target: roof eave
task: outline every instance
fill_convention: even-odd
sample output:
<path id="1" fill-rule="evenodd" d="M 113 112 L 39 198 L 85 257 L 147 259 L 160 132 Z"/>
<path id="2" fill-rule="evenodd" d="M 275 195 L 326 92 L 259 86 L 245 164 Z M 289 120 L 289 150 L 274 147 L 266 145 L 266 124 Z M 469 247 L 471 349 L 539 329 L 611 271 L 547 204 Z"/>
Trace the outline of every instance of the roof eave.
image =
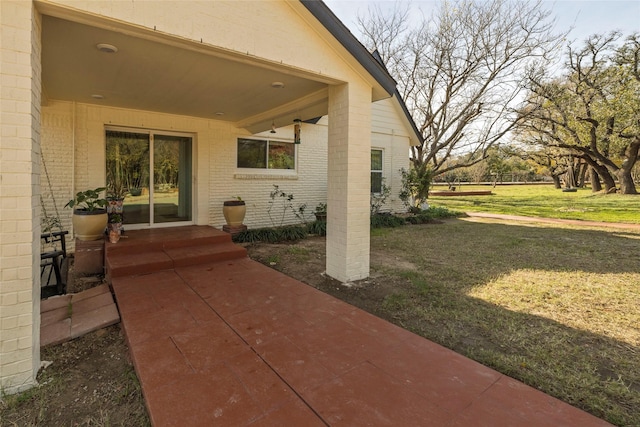
<path id="1" fill-rule="evenodd" d="M 370 53 L 335 15 L 322 0 L 300 0 L 301 4 L 328 30 L 345 49 L 350 53 L 390 96 L 394 94 L 396 90 L 396 83 L 386 69 L 380 65 Z"/>

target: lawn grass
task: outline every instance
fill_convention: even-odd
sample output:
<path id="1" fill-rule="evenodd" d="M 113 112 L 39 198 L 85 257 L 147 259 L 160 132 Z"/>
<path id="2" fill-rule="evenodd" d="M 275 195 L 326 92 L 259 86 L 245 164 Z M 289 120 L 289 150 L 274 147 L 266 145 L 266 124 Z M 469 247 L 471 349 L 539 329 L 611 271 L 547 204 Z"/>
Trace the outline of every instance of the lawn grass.
<path id="1" fill-rule="evenodd" d="M 409 261 L 413 268 L 398 268 L 397 264 L 372 264 L 373 276 L 404 279 L 381 302 L 378 314 L 404 327 L 617 425 L 640 425 L 640 288 L 640 264 L 638 256 L 640 233 L 558 226 L 509 225 L 481 219 L 458 219 L 435 225 L 407 226 L 371 234 L 372 253 L 382 253 L 390 259 Z"/>
<path id="2" fill-rule="evenodd" d="M 495 186 L 464 185 L 457 187 L 459 191 L 491 189 L 494 194 L 490 196 L 429 196 L 429 202 L 434 206 L 442 206 L 460 211 L 483 212 L 551 218 L 572 219 L 594 221 L 631 223 L 640 224 L 640 195 L 629 195 L 592 193 L 590 189 L 580 189 L 576 192 L 563 192 L 550 185 L 511 185 Z M 433 187 L 436 191 L 447 187 Z"/>

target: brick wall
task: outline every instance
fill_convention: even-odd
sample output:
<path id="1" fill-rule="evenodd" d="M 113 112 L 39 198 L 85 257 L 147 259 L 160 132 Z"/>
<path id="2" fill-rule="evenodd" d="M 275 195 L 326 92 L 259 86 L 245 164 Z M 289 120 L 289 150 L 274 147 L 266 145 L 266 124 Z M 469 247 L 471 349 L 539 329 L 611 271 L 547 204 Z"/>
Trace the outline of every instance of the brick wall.
<path id="1" fill-rule="evenodd" d="M 307 204 L 307 219 L 312 220 L 316 204 L 327 201 L 327 153 L 328 121 L 324 117 L 317 125 L 302 123 L 302 143 L 297 146 L 297 171 L 240 170 L 236 168 L 237 138 L 250 136 L 224 122 L 172 115 L 51 100 L 43 109 L 43 159 L 49 176 L 43 173 L 41 179 L 42 194 L 47 214 L 53 216 L 57 208 L 65 228 L 71 231 L 71 210 L 62 208 L 76 191 L 103 186 L 105 182 L 104 125 L 120 127 L 186 132 L 194 135 L 196 165 L 194 169 L 197 179 L 195 219 L 198 224 L 207 224 L 217 227 L 224 225 L 222 202 L 238 195 L 248 204 L 245 224 L 251 228 L 280 225 L 283 210 L 281 203 L 274 203 L 269 217 L 269 194 L 277 184 L 282 191 L 294 195 L 293 206 Z M 392 195 L 385 206 L 387 210 L 402 211 L 403 207 L 397 196 L 400 187 L 399 168 L 408 166 L 408 143 L 406 137 L 394 135 L 392 128 L 385 134 L 372 134 L 372 146 L 384 149 L 384 175 L 392 189 Z M 292 141 L 293 126 L 278 128 L 275 135 L 268 132 L 258 136 L 280 140 Z M 299 222 L 291 212 L 286 213 L 283 224 Z M 365 148 L 365 158 L 370 156 Z"/>
<path id="2" fill-rule="evenodd" d="M 0 255 L 2 259 L 0 266 L 0 369 L 0 391 L 7 393 L 17 392 L 33 386 L 39 365 L 39 221 L 39 162 L 40 78 L 40 47 L 41 21 L 31 2 L 1 1 L 0 6 L 0 134 Z"/>
<path id="3" fill-rule="evenodd" d="M 272 225 L 268 212 L 269 195 L 275 183 L 285 192 L 294 194 L 294 205 L 307 204 L 311 220 L 311 212 L 319 202 L 326 200 L 326 167 L 327 161 L 326 126 L 307 124 L 302 125 L 303 144 L 298 145 L 298 171 L 237 170 L 236 165 L 236 142 L 238 137 L 248 137 L 247 133 L 237 129 L 224 122 L 150 112 L 138 111 L 51 100 L 43 109 L 43 155 L 49 178 L 44 173 L 40 179 L 47 213 L 51 215 L 55 214 L 54 201 L 66 229 L 71 229 L 71 210 L 62 208 L 76 191 L 105 185 L 105 125 L 130 128 L 179 131 L 193 134 L 195 147 L 194 154 L 197 189 L 194 195 L 196 199 L 195 220 L 197 224 L 208 224 L 220 228 L 225 222 L 222 213 L 222 203 L 233 196 L 241 196 L 247 203 L 247 216 L 244 223 L 251 227 L 263 227 Z M 283 140 L 292 140 L 293 128 L 289 126 L 277 129 L 276 138 Z M 280 223 L 281 209 L 274 207 L 271 214 Z M 292 223 L 296 221 L 293 215 L 287 214 L 284 223 Z M 48 190 L 50 180 L 52 191 Z"/>

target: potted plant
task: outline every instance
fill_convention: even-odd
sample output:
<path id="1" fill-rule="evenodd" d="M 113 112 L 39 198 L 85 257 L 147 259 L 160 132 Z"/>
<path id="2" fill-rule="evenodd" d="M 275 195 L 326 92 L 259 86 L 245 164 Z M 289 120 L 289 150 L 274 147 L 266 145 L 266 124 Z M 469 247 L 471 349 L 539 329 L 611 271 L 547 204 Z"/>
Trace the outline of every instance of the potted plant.
<path id="1" fill-rule="evenodd" d="M 97 240 L 103 237 L 104 232 L 108 219 L 106 210 L 107 200 L 100 195 L 106 188 L 101 186 L 100 188 L 92 189 L 78 192 L 75 197 L 68 202 L 65 206 L 73 209 L 72 223 L 76 237 L 81 240 Z"/>
<path id="2" fill-rule="evenodd" d="M 125 198 L 126 194 L 126 189 L 123 182 L 118 179 L 110 179 L 107 186 L 107 199 L 108 203 L 107 208 L 107 214 L 118 213 L 123 213 L 123 202 Z"/>
<path id="3" fill-rule="evenodd" d="M 108 226 L 109 230 L 116 230 L 121 233 L 122 229 L 123 217 L 121 213 L 112 213 L 108 215 Z"/>
<path id="4" fill-rule="evenodd" d="M 122 224 L 123 218 L 121 213 L 114 213 L 116 212 L 108 214 L 108 231 L 109 241 L 112 243 L 117 243 L 121 237 L 122 229 Z"/>
<path id="5" fill-rule="evenodd" d="M 246 212 L 246 206 L 244 202 L 240 196 L 235 196 L 233 200 L 224 201 L 223 206 L 223 213 L 228 226 L 233 227 L 241 226 L 243 222 Z"/>
<path id="6" fill-rule="evenodd" d="M 316 207 L 314 213 L 315 216 L 317 221 L 322 221 L 326 222 L 327 218 L 327 204 L 325 203 L 319 203 Z"/>

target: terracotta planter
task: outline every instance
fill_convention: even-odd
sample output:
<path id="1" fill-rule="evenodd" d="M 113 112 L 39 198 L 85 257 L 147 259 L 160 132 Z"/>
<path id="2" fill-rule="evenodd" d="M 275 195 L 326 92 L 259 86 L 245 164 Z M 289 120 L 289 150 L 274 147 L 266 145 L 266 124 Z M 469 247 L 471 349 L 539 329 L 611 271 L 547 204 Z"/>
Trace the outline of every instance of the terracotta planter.
<path id="1" fill-rule="evenodd" d="M 234 201 L 225 201 L 223 205 L 223 213 L 228 226 L 233 226 L 233 227 L 242 225 L 246 212 L 246 206 L 244 201 L 232 200 Z"/>
<path id="2" fill-rule="evenodd" d="M 122 233 L 123 228 L 123 224 L 121 223 L 109 223 L 107 228 L 109 232 L 113 231 L 117 231 L 118 233 Z"/>
<path id="3" fill-rule="evenodd" d="M 118 229 L 111 229 L 109 232 L 109 239 L 110 243 L 116 243 L 119 241 L 121 234 L 120 230 Z"/>
<path id="4" fill-rule="evenodd" d="M 103 238 L 105 229 L 107 224 L 108 216 L 105 209 L 97 209 L 93 211 L 89 211 L 76 209 L 72 217 L 72 222 L 75 235 L 78 239 L 87 241 L 96 240 Z"/>

